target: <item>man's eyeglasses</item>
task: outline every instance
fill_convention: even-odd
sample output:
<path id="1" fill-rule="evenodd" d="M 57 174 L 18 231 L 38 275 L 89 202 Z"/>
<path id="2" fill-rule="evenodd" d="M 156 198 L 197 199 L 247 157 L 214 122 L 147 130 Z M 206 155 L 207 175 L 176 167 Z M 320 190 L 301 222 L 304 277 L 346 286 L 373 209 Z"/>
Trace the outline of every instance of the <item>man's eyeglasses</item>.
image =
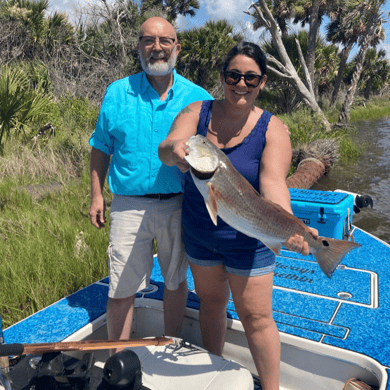
<path id="1" fill-rule="evenodd" d="M 169 48 L 170 47 L 175 43 L 175 39 L 174 38 L 164 37 L 163 37 L 141 36 L 139 39 L 142 44 L 147 47 L 152 47 L 155 43 L 157 39 L 161 47 L 165 48 Z"/>
<path id="2" fill-rule="evenodd" d="M 225 71 L 224 74 L 224 79 L 227 85 L 235 85 L 239 83 L 242 77 L 243 79 L 244 77 L 244 81 L 247 87 L 253 87 L 253 88 L 257 87 L 260 83 L 264 76 L 263 75 L 251 74 L 242 74 L 237 72 L 231 71 Z"/>

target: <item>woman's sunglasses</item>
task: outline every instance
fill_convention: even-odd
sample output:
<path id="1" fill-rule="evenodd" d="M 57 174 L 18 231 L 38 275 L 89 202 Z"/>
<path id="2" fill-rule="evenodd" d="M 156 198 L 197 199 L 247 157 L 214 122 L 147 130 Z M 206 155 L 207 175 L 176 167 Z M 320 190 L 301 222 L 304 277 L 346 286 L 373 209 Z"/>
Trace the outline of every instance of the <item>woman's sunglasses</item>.
<path id="1" fill-rule="evenodd" d="M 243 79 L 244 77 L 244 81 L 247 87 L 253 87 L 253 88 L 257 87 L 264 76 L 263 75 L 251 74 L 241 74 L 237 72 L 231 71 L 226 71 L 222 74 L 224 74 L 224 79 L 227 85 L 234 85 L 238 84 L 242 77 Z"/>

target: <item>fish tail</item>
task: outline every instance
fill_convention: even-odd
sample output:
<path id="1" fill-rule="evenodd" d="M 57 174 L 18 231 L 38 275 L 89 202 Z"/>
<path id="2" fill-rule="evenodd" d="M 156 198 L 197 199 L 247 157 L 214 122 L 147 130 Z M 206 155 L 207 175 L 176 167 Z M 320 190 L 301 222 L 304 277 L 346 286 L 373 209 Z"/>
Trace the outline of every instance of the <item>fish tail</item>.
<path id="1" fill-rule="evenodd" d="M 322 246 L 312 251 L 313 256 L 315 257 L 320 267 L 325 274 L 330 278 L 336 268 L 340 263 L 345 255 L 355 248 L 361 247 L 361 245 L 355 242 L 343 240 L 332 239 L 323 237 L 320 237 L 316 240 L 319 240 Z"/>

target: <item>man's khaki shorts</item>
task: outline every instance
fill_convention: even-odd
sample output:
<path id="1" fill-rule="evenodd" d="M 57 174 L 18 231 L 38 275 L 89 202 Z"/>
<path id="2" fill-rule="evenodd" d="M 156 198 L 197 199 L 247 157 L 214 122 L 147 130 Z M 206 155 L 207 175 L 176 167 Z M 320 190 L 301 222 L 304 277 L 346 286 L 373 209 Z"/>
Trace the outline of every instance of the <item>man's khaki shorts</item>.
<path id="1" fill-rule="evenodd" d="M 110 281 L 108 297 L 113 298 L 126 298 L 149 286 L 150 278 L 153 266 L 153 240 L 157 239 L 158 253 L 158 259 L 167 290 L 176 290 L 181 282 L 186 279 L 188 264 L 185 253 L 182 237 L 181 207 L 183 196 L 179 195 L 166 200 L 152 199 L 143 197 L 115 195 L 110 209 L 110 240 L 107 252 Z"/>

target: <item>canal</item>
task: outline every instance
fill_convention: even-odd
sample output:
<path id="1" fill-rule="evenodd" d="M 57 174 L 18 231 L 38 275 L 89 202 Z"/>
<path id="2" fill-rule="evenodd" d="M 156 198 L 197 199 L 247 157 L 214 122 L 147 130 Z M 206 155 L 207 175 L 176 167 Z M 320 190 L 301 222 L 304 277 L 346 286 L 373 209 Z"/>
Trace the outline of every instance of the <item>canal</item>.
<path id="1" fill-rule="evenodd" d="M 390 243 L 390 117 L 382 119 L 358 122 L 353 125 L 357 127 L 357 132 L 352 136 L 356 141 L 364 147 L 364 153 L 359 157 L 357 162 L 342 164 L 335 166 L 327 176 L 321 179 L 319 183 L 315 184 L 311 189 L 324 190 L 331 190 L 340 189 L 364 195 L 370 195 L 373 200 L 374 207 L 362 209 L 360 213 L 354 215 L 353 220 L 353 224 L 364 230 L 389 243 Z"/>

